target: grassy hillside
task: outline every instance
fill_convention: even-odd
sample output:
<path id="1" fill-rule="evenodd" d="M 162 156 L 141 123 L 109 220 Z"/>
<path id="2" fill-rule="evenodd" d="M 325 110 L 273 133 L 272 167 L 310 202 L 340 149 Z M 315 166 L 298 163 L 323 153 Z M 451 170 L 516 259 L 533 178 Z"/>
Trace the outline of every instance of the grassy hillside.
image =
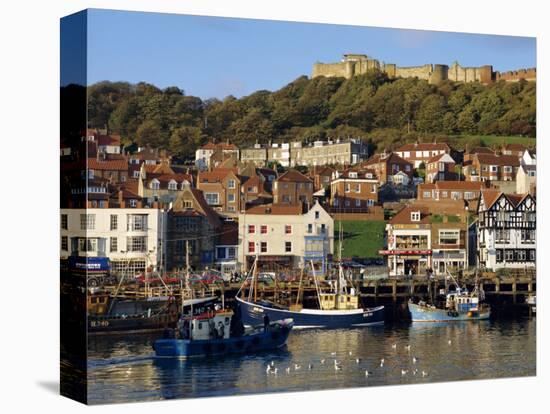
<path id="1" fill-rule="evenodd" d="M 384 235 L 385 221 L 342 221 L 343 235 L 344 237 L 342 257 L 349 258 L 355 256 L 362 258 L 370 258 L 379 257 L 378 250 L 383 249 L 384 245 Z M 338 243 L 337 245 L 339 226 L 338 220 L 335 224 L 335 254 L 337 255 Z"/>

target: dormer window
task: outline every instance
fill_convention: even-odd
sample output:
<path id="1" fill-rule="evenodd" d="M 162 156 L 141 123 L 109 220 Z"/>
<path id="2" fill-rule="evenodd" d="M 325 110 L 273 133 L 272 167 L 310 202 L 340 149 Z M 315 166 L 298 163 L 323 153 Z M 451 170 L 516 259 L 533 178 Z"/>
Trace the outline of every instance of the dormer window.
<path id="1" fill-rule="evenodd" d="M 414 222 L 419 222 L 421 217 L 421 215 L 420 211 L 415 211 L 411 212 L 411 221 Z"/>
<path id="2" fill-rule="evenodd" d="M 171 180 L 168 184 L 168 189 L 171 190 L 177 190 L 177 182 L 175 180 Z"/>
<path id="3" fill-rule="evenodd" d="M 367 179 L 372 179 L 373 177 L 371 173 L 367 173 L 366 176 Z"/>
<path id="4" fill-rule="evenodd" d="M 357 172 L 350 172 L 349 175 L 350 178 L 357 178 Z"/>
<path id="5" fill-rule="evenodd" d="M 153 179 L 150 184 L 150 188 L 154 190 L 158 190 L 160 185 L 159 181 L 155 179 Z"/>

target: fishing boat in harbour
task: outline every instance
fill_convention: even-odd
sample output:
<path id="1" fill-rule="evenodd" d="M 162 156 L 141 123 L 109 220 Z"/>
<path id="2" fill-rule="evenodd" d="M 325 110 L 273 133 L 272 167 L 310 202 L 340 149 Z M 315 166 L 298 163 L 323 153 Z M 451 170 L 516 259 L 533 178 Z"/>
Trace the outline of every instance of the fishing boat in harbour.
<path id="1" fill-rule="evenodd" d="M 231 310 L 221 309 L 198 314 L 185 316 L 179 322 L 176 330 L 165 330 L 164 338 L 154 341 L 153 346 L 156 357 L 165 358 L 184 358 L 217 356 L 233 354 L 251 353 L 278 349 L 285 345 L 289 334 L 294 326 L 292 319 L 285 319 L 272 322 L 264 321 L 263 325 L 254 327 L 248 330 L 232 329 L 234 314 Z"/>
<path id="2" fill-rule="evenodd" d="M 258 277 L 257 266 L 258 258 L 256 257 L 250 273 L 253 277 L 247 277 L 236 296 L 242 320 L 246 327 L 261 324 L 266 317 L 270 320 L 278 320 L 290 318 L 294 321 L 295 329 L 316 328 L 326 328 L 333 329 L 366 326 L 384 323 L 384 307 L 364 308 L 360 306 L 360 297 L 358 291 L 354 288 L 351 280 L 346 280 L 343 269 L 340 262 L 336 279 L 330 290 L 326 292 L 322 289 L 316 274 L 313 264 L 311 266 L 318 304 L 318 309 L 306 308 L 299 302 L 300 294 L 297 295 L 296 303 L 286 306 L 262 299 L 258 299 L 257 291 Z M 241 292 L 244 292 L 248 284 L 248 297 L 240 297 Z M 299 293 L 303 282 L 303 271 L 301 272 Z"/>
<path id="3" fill-rule="evenodd" d="M 483 290 L 479 289 L 477 281 L 473 291 L 469 292 L 465 287 L 461 287 L 452 275 L 448 274 L 445 280 L 451 279 L 456 290 L 451 291 L 446 287 L 440 300 L 434 300 L 432 304 L 422 301 L 415 303 L 410 299 L 408 303 L 408 308 L 413 322 L 446 322 L 457 321 L 480 320 L 489 319 L 490 315 L 490 307 L 482 303 L 484 299 L 484 294 Z"/>

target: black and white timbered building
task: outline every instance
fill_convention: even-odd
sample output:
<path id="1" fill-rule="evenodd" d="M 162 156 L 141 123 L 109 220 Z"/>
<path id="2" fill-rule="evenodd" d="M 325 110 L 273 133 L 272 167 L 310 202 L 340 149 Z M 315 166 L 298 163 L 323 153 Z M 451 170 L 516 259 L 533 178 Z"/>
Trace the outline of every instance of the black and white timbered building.
<path id="1" fill-rule="evenodd" d="M 478 224 L 478 260 L 480 265 L 493 270 L 504 268 L 524 268 L 535 267 L 536 263 L 536 199 L 529 194 L 506 194 L 497 190 L 485 190 L 481 192 L 477 211 L 479 219 Z"/>

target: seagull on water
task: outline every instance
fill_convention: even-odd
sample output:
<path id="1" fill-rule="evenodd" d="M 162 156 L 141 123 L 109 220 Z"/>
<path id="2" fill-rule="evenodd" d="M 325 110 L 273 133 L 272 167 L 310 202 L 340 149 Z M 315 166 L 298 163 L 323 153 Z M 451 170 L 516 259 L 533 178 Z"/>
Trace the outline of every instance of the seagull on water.
<path id="1" fill-rule="evenodd" d="M 452 343 L 452 341 L 450 340 L 448 340 L 448 345 L 451 345 Z"/>
<path id="2" fill-rule="evenodd" d="M 274 368 L 274 361 L 272 360 L 270 364 L 272 368 L 273 366 Z"/>
<path id="3" fill-rule="evenodd" d="M 290 367 L 288 367 L 285 369 L 286 373 L 286 374 L 290 374 Z"/>
<path id="4" fill-rule="evenodd" d="M 412 360 L 413 364 L 416 364 L 417 360 L 417 358 L 413 356 Z"/>
<path id="5" fill-rule="evenodd" d="M 361 361 L 361 359 L 360 358 L 356 358 L 355 362 L 357 363 L 355 364 L 359 364 Z"/>
<path id="6" fill-rule="evenodd" d="M 410 343 L 409 345 L 406 345 L 405 348 L 407 351 L 410 351 L 411 347 Z"/>
<path id="7" fill-rule="evenodd" d="M 336 364 L 335 363 L 334 368 L 336 371 L 342 370 L 342 369 L 341 365 Z"/>
<path id="8" fill-rule="evenodd" d="M 384 365 L 385 360 L 383 357 L 380 361 L 380 367 L 383 367 Z"/>
<path id="9" fill-rule="evenodd" d="M 408 370 L 403 370 L 403 368 L 401 371 L 401 375 L 404 376 L 408 373 Z"/>
<path id="10" fill-rule="evenodd" d="M 313 365 L 310 363 L 308 366 L 308 370 L 312 370 L 313 369 Z"/>
<path id="11" fill-rule="evenodd" d="M 302 367 L 300 365 L 296 364 L 295 363 L 294 368 L 296 370 L 298 370 Z"/>
<path id="12" fill-rule="evenodd" d="M 336 354 L 336 352 L 331 352 L 331 356 L 335 356 Z"/>
<path id="13" fill-rule="evenodd" d="M 392 345 L 392 349 L 396 349 L 397 348 L 397 344 L 395 343 L 393 344 Z"/>
<path id="14" fill-rule="evenodd" d="M 415 376 L 417 374 L 418 370 L 416 369 L 414 369 L 413 372 L 413 376 Z"/>
<path id="15" fill-rule="evenodd" d="M 277 375 L 278 369 L 279 368 L 275 368 L 273 372 L 276 376 Z"/>
<path id="16" fill-rule="evenodd" d="M 320 363 L 323 364 L 325 363 L 325 359 L 324 358 L 320 360 Z"/>
<path id="17" fill-rule="evenodd" d="M 365 377 L 368 377 L 370 373 L 369 372 L 368 370 L 365 370 Z"/>
<path id="18" fill-rule="evenodd" d="M 269 373 L 271 371 L 271 367 L 268 363 L 266 370 L 266 373 Z"/>
<path id="19" fill-rule="evenodd" d="M 349 351 L 349 355 L 352 356 L 352 351 Z"/>
<path id="20" fill-rule="evenodd" d="M 423 370 L 422 372 L 422 376 L 424 377 L 429 375 L 428 374 L 427 372 Z"/>

